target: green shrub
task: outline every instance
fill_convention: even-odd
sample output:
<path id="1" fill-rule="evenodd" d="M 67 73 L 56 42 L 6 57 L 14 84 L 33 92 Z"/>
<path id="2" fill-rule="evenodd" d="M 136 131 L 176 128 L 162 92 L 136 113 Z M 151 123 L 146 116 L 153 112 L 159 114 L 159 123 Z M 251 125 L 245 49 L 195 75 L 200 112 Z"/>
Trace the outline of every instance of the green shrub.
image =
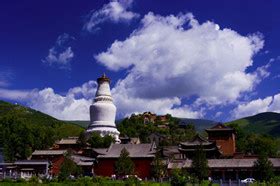
<path id="1" fill-rule="evenodd" d="M 37 176 L 32 176 L 29 180 L 29 182 L 34 183 L 42 183 L 42 179 L 41 181 Z"/>
<path id="2" fill-rule="evenodd" d="M 81 185 L 82 186 L 89 186 L 93 185 L 93 179 L 91 177 L 85 176 L 86 177 L 81 177 L 77 179 L 77 183 Z"/>
<path id="3" fill-rule="evenodd" d="M 13 182 L 13 180 L 9 178 L 6 178 L 4 179 L 0 182 L 11 183 Z"/>
<path id="4" fill-rule="evenodd" d="M 92 178 L 92 181 L 96 183 L 100 183 L 110 180 L 110 178 L 108 177 L 96 176 Z"/>
<path id="5" fill-rule="evenodd" d="M 22 178 L 20 178 L 15 181 L 18 183 L 22 183 L 26 182 L 26 180 Z"/>

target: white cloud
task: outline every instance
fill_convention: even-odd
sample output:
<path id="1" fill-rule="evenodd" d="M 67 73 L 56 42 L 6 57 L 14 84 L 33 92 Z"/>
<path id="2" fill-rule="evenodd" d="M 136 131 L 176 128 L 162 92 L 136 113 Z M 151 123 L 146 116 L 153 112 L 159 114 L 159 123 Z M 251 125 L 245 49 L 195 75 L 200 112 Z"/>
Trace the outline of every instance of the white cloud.
<path id="1" fill-rule="evenodd" d="M 62 95 L 54 92 L 53 88 L 45 88 L 41 90 L 36 89 L 30 90 L 18 90 L 0 89 L 0 98 L 4 98 L 25 103 L 30 107 L 50 115 L 56 118 L 63 120 L 89 120 L 89 107 L 93 100 L 95 94 L 96 88 L 96 81 L 89 81 L 80 86 L 81 87 L 76 87 L 69 89 L 66 95 Z"/>
<path id="2" fill-rule="evenodd" d="M 235 118 L 233 119 L 244 117 L 254 115 L 263 112 L 276 112 L 280 113 L 280 94 L 277 94 L 273 96 L 269 96 L 263 99 L 260 99 L 260 98 L 246 103 L 240 104 L 232 111 L 232 118 Z"/>
<path id="3" fill-rule="evenodd" d="M 57 93 L 51 88 L 45 88 L 41 90 L 36 89 L 27 91 L 16 90 L 0 89 L 0 98 L 9 99 L 24 102 L 32 108 L 48 114 L 56 118 L 64 120 L 89 120 L 89 107 L 92 103 L 96 91 L 97 85 L 95 81 L 88 81 L 82 85 L 77 87 L 72 88 L 67 91 L 66 95 L 62 95 Z M 154 99 L 155 100 L 137 98 L 135 99 L 128 96 L 125 92 L 121 92 L 121 89 L 117 88 L 113 88 L 112 93 L 117 109 L 118 117 L 123 118 L 121 117 L 127 116 L 135 112 L 139 112 L 150 111 L 155 112 L 159 114 L 164 114 L 169 113 L 175 116 L 180 117 L 188 117 L 195 118 L 202 117 L 203 113 L 200 111 L 193 111 L 190 107 L 186 106 L 174 108 L 173 107 L 181 104 L 181 100 L 175 97 L 174 98 Z"/>
<path id="4" fill-rule="evenodd" d="M 118 110 L 119 118 L 135 112 L 151 111 L 160 114 L 170 113 L 175 116 L 182 117 L 199 118 L 204 116 L 205 111 L 202 105 L 206 103 L 211 107 L 236 102 L 243 93 L 252 91 L 261 80 L 269 75 L 267 69 L 269 65 L 263 66 L 252 72 L 246 72 L 247 68 L 253 65 L 253 56 L 260 51 L 264 44 L 262 37 L 259 33 L 246 36 L 242 36 L 233 30 L 227 28 L 221 29 L 219 25 L 210 21 L 200 24 L 192 14 L 181 14 L 177 16 L 172 15 L 164 17 L 149 13 L 142 20 L 142 25 L 123 41 L 115 41 L 107 50 L 95 56 L 98 62 L 110 69 L 116 71 L 123 69 L 127 71 L 126 77 L 118 81 L 111 91 Z M 92 102 L 96 88 L 96 82 L 90 81 L 81 86 L 69 89 L 66 95 L 60 95 L 51 88 L 47 88 L 40 90 L 33 90 L 27 97 L 29 106 L 58 118 L 68 120 L 89 119 L 89 106 Z M 266 105 L 270 109 L 277 110 L 278 97 L 274 95 L 275 104 L 269 104 L 270 98 L 264 100 L 256 101 L 255 106 L 240 105 L 240 113 L 249 113 L 256 107 L 261 108 Z M 118 21 L 129 20 L 117 14 L 113 19 L 111 13 L 101 13 L 109 7 L 115 11 L 111 4 L 120 4 L 120 1 L 111 1 L 95 14 L 108 15 L 108 19 Z M 187 105 L 182 103 L 183 98 L 197 97 L 193 104 Z M 94 29 L 99 24 L 104 21 L 101 15 L 99 22 L 91 22 L 90 30 Z M 59 40 L 56 45 L 60 46 L 64 43 Z M 126 1 L 129 3 L 123 7 L 131 6 L 131 1 Z M 128 12 L 125 8 L 121 12 Z M 217 117 L 221 114 L 217 111 Z M 59 55 L 55 55 L 57 60 Z M 236 115 L 240 114 L 236 111 Z"/>
<path id="5" fill-rule="evenodd" d="M 96 30 L 99 24 L 100 24 L 107 21 L 111 21 L 115 23 L 122 22 L 128 22 L 133 19 L 139 17 L 139 14 L 133 12 L 128 10 L 131 6 L 133 2 L 133 0 L 114 0 L 106 4 L 99 10 L 94 10 L 89 14 L 88 19 L 84 26 L 84 29 L 90 32 L 92 32 Z"/>
<path id="6" fill-rule="evenodd" d="M 219 111 L 217 112 L 216 113 L 214 117 L 216 118 L 219 118 L 223 113 Z"/>
<path id="7" fill-rule="evenodd" d="M 138 98 L 132 97 L 128 95 L 125 89 L 122 89 L 120 85 L 116 85 L 114 89 L 112 89 L 112 94 L 114 98 L 114 101 L 117 107 L 117 112 L 119 117 L 129 116 L 133 113 L 139 113 L 149 111 L 159 114 L 168 114 L 166 113 L 172 114 L 172 115 L 177 117 L 192 118 L 199 118 L 203 116 L 203 115 L 202 111 L 198 110 L 199 111 L 193 111 L 192 108 L 187 106 L 188 105 L 180 106 L 181 102 L 179 98 L 175 97 L 171 98 L 164 98 L 152 99 Z"/>
<path id="8" fill-rule="evenodd" d="M 0 88 L 0 98 L 3 98 L 11 100 L 23 100 L 27 99 L 30 93 L 30 91 L 26 90 L 14 90 L 2 88 Z"/>
<path id="9" fill-rule="evenodd" d="M 263 77 L 257 72 L 247 73 L 246 69 L 253 64 L 253 56 L 263 47 L 264 42 L 260 33 L 243 36 L 228 28 L 220 29 L 219 25 L 209 21 L 199 24 L 192 14 L 181 14 L 177 16 L 171 15 L 165 17 L 148 13 L 142 20 L 142 25 L 137 30 L 133 31 L 129 37 L 123 41 L 115 41 L 107 50 L 95 56 L 96 60 L 111 70 L 117 71 L 121 69 L 127 69 L 128 75 L 118 83 L 116 89 L 120 89 L 134 99 L 163 99 L 177 97 L 178 99 L 185 98 L 192 96 L 197 96 L 196 105 L 206 103 L 211 105 L 224 104 L 235 102 L 239 98 L 241 94 L 248 91 L 252 91 L 257 81 Z"/>
<path id="10" fill-rule="evenodd" d="M 55 45 L 51 48 L 49 49 L 49 53 L 47 57 L 41 61 L 49 65 L 54 65 L 60 68 L 65 69 L 69 69 L 70 67 L 70 63 L 74 57 L 74 53 L 70 45 L 71 40 L 75 39 L 74 38 L 68 34 L 64 33 L 57 38 Z"/>
<path id="11" fill-rule="evenodd" d="M 278 94 L 273 97 L 273 101 L 269 107 L 268 111 L 271 111 L 280 113 L 280 94 Z"/>
<path id="12" fill-rule="evenodd" d="M 33 108 L 41 111 L 59 119 L 66 120 L 89 120 L 89 107 L 92 102 L 96 88 L 96 84 L 93 80 L 85 83 L 80 87 L 75 87 L 69 90 L 64 96 L 54 92 L 53 88 L 46 88 L 38 91 L 34 91 L 30 94 L 28 105 Z"/>

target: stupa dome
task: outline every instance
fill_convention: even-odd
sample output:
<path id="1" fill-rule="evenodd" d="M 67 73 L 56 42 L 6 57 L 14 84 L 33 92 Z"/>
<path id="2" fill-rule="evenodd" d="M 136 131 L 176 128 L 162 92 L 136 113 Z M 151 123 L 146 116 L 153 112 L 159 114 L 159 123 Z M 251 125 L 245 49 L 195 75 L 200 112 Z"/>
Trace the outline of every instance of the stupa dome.
<path id="1" fill-rule="evenodd" d="M 115 123 L 116 111 L 116 106 L 114 105 L 110 90 L 110 79 L 104 74 L 99 78 L 97 79 L 98 85 L 98 86 L 93 104 L 90 107 L 90 124 L 88 127 L 87 132 L 91 133 L 92 132 L 98 132 L 101 136 L 110 135 L 114 137 L 117 142 L 119 141 L 119 134 L 120 134 L 116 127 Z"/>

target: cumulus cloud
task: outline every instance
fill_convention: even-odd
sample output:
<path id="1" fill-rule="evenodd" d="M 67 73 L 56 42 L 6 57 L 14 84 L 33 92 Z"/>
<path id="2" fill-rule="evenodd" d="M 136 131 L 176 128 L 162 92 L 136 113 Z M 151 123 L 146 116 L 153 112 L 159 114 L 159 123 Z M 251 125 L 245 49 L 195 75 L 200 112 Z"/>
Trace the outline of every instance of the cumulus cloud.
<path id="1" fill-rule="evenodd" d="M 28 90 L 14 90 L 2 88 L 0 88 L 0 98 L 3 98 L 11 100 L 24 100 L 28 98 L 30 94 L 30 91 Z"/>
<path id="2" fill-rule="evenodd" d="M 32 108 L 48 114 L 56 118 L 63 120 L 89 120 L 89 107 L 92 103 L 96 92 L 97 84 L 95 81 L 88 81 L 82 85 L 69 89 L 65 95 L 60 94 L 55 92 L 53 88 L 45 88 L 41 90 L 36 89 L 32 90 L 16 90 L 0 89 L 0 98 L 9 99 L 24 102 Z M 131 114 L 135 112 L 139 112 L 150 111 L 160 114 L 164 114 L 169 113 L 175 116 L 180 117 L 185 117 L 196 118 L 202 116 L 202 111 L 194 111 L 188 106 L 174 108 L 174 106 L 182 104 L 179 98 L 168 98 L 151 100 L 141 99 L 140 98 L 136 99 L 130 97 L 119 89 L 113 88 L 112 93 L 115 103 L 117 107 L 117 113 L 119 118 L 122 118 Z"/>
<path id="3" fill-rule="evenodd" d="M 32 108 L 40 111 L 62 120 L 89 120 L 89 107 L 93 100 L 96 90 L 97 85 L 95 81 L 88 81 L 82 85 L 77 87 L 72 88 L 67 91 L 66 96 L 55 92 L 53 88 L 45 88 L 41 90 L 36 89 L 30 90 L 20 90 L 0 89 L 0 98 L 2 98 L 21 102 Z"/>
<path id="4" fill-rule="evenodd" d="M 214 105 L 231 103 L 237 100 L 241 94 L 248 91 L 252 91 L 258 79 L 262 78 L 258 72 L 247 73 L 246 69 L 253 64 L 253 56 L 263 47 L 264 43 L 261 33 L 257 33 L 246 36 L 242 36 L 232 29 L 227 28 L 221 29 L 216 23 L 209 21 L 201 24 L 196 20 L 192 14 L 180 14 L 176 16 L 172 15 L 165 17 L 149 13 L 141 20 L 142 24 L 137 30 L 133 31 L 129 37 L 123 41 L 116 41 L 105 51 L 95 56 L 97 61 L 111 70 L 116 71 L 123 69 L 127 70 L 128 74 L 124 79 L 119 81 L 116 88 L 133 98 L 144 99 L 164 99 L 176 97 L 180 99 L 192 96 L 197 96 L 196 105 L 200 105 L 204 103 Z"/>
<path id="5" fill-rule="evenodd" d="M 54 92 L 53 88 L 47 88 L 40 90 L 33 90 L 30 94 L 29 100 L 27 104 L 32 108 L 39 110 L 52 116 L 59 119 L 66 120 L 89 120 L 89 107 L 92 102 L 92 99 L 96 90 L 96 84 L 93 80 L 85 83 L 79 87 L 75 87 L 69 90 L 66 95 L 62 95 Z"/>
<path id="6" fill-rule="evenodd" d="M 263 112 L 276 112 L 280 113 L 280 94 L 277 94 L 273 96 L 269 96 L 263 99 L 260 99 L 260 98 L 246 103 L 240 104 L 232 111 L 232 118 L 235 118 L 233 119 L 244 117 L 254 115 Z"/>
<path id="7" fill-rule="evenodd" d="M 65 69 L 69 69 L 70 67 L 70 63 L 74 57 L 74 51 L 73 53 L 72 48 L 70 45 L 71 41 L 74 40 L 74 37 L 73 37 L 68 34 L 64 33 L 65 34 L 60 35 L 57 39 L 54 46 L 51 48 L 49 50 L 48 56 L 43 59 L 42 62 L 51 66 L 55 66 L 59 68 Z"/>
<path id="8" fill-rule="evenodd" d="M 227 28 L 221 29 L 219 25 L 210 21 L 199 23 L 192 14 L 182 14 L 163 17 L 149 12 L 141 21 L 141 26 L 135 30 L 123 41 L 116 41 L 105 51 L 96 55 L 95 59 L 101 64 L 114 71 L 127 70 L 127 75 L 116 83 L 112 90 L 112 94 L 118 110 L 118 116 L 123 117 L 135 112 L 151 111 L 160 114 L 169 113 L 178 117 L 200 118 L 205 115 L 204 103 L 211 107 L 237 102 L 243 93 L 252 91 L 261 80 L 269 75 L 268 69 L 269 65 L 262 66 L 252 72 L 247 72 L 248 67 L 253 66 L 253 56 L 263 48 L 264 41 L 260 33 L 243 36 L 231 29 Z M 66 95 L 57 94 L 51 87 L 40 90 L 34 90 L 29 94 L 28 101 L 29 106 L 51 115 L 60 119 L 89 119 L 89 108 L 96 90 L 96 84 L 93 80 L 80 86 L 69 89 Z M 254 108 L 268 105 L 266 110 L 278 110 L 279 101 L 278 94 L 273 97 L 264 100 L 256 101 L 255 106 L 244 104 L 239 105 L 233 115 L 238 116 L 238 113 L 247 113 Z M 119 5 L 121 1 L 113 1 L 91 15 L 96 14 L 89 29 L 94 29 L 103 21 L 102 17 L 106 15 L 108 19 L 117 21 L 128 20 L 118 14 L 113 19 L 111 13 L 101 13 L 114 11 L 111 3 Z M 191 105 L 183 104 L 182 99 L 195 98 Z M 129 3 L 123 7 L 131 6 L 131 1 L 122 1 Z M 126 7 L 119 12 L 128 12 Z M 104 11 L 109 7 L 111 7 L 108 11 Z M 221 113 L 217 112 L 217 118 Z M 59 40 L 56 45 L 60 45 Z"/>
<path id="9" fill-rule="evenodd" d="M 181 106 L 181 101 L 178 97 L 168 98 L 149 99 L 141 98 L 136 98 L 129 95 L 127 93 L 125 89 L 121 89 L 117 84 L 112 91 L 112 93 L 117 109 L 118 117 L 122 117 L 131 115 L 132 113 L 136 113 L 150 111 L 159 114 L 166 114 L 168 113 L 174 115 L 172 116 L 187 118 L 200 118 L 204 115 L 203 114 L 202 110 L 198 110 L 194 111 L 191 107 L 187 106 L 188 105 Z"/>
<path id="10" fill-rule="evenodd" d="M 114 0 L 106 4 L 99 10 L 94 10 L 89 14 L 88 19 L 84 26 L 84 30 L 91 32 L 95 31 L 101 23 L 108 21 L 111 21 L 115 23 L 122 22 L 128 22 L 133 19 L 139 17 L 139 14 L 133 12 L 128 10 L 132 7 L 133 0 Z"/>

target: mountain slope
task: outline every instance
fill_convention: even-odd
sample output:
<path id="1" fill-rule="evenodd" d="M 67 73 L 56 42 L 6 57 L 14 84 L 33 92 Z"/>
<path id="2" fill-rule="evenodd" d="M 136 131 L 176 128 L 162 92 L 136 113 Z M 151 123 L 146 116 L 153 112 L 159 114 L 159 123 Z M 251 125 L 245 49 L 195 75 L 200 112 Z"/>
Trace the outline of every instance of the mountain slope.
<path id="1" fill-rule="evenodd" d="M 0 101 L 0 148 L 3 147 L 3 153 L 5 161 L 14 161 L 20 159 L 25 159 L 29 157 L 34 150 L 39 149 L 46 149 L 52 146 L 55 141 L 61 138 L 69 136 L 78 136 L 84 129 L 77 125 L 58 120 L 46 114 L 40 112 L 20 105 L 8 103 L 9 102 Z M 2 160 L 2 152 L 0 155 Z"/>
<path id="2" fill-rule="evenodd" d="M 82 127 L 79 126 L 75 124 L 63 121 L 58 120 L 48 115 L 30 108 L 15 104 L 13 104 L 3 101 L 0 100 L 0 119 L 6 116 L 10 116 L 15 117 L 19 119 L 21 119 L 28 123 L 29 125 L 36 126 L 47 126 L 55 129 L 56 130 L 59 137 L 76 136 L 83 130 Z"/>
<path id="3" fill-rule="evenodd" d="M 216 122 L 216 121 L 209 120 L 203 119 L 198 119 L 180 118 L 176 118 L 180 120 L 180 125 L 183 126 L 189 124 L 193 124 L 198 131 L 203 131 L 204 129 L 212 127 Z M 90 122 L 91 121 L 85 121 L 78 120 L 74 121 L 66 121 L 70 123 L 76 124 L 84 128 L 87 128 Z M 122 120 L 123 122 L 123 119 L 119 119 L 115 122 L 118 127 L 119 122 L 120 124 Z"/>
<path id="4" fill-rule="evenodd" d="M 85 129 L 87 128 L 90 123 L 90 121 L 86 120 L 68 120 L 70 121 L 66 121 L 66 122 L 78 125 Z M 116 125 L 117 125 L 124 119 L 118 119 L 115 121 Z"/>
<path id="5" fill-rule="evenodd" d="M 90 122 L 91 121 L 83 120 L 74 120 L 72 121 L 66 121 L 66 122 L 78 125 L 85 129 L 87 128 Z"/>
<path id="6" fill-rule="evenodd" d="M 264 112 L 266 113 L 261 113 L 256 115 L 243 118 L 226 123 L 227 125 L 230 124 L 237 124 L 247 132 L 249 133 L 252 132 L 252 133 L 265 134 L 271 135 L 275 137 L 280 137 L 280 115 L 279 113 L 269 112 Z"/>
<path id="7" fill-rule="evenodd" d="M 216 121 L 209 120 L 203 119 L 198 119 L 182 118 L 178 118 L 180 121 L 180 125 L 194 124 L 192 125 L 194 125 L 196 130 L 202 132 L 200 131 L 204 131 L 207 128 L 209 128 L 215 125 Z"/>

